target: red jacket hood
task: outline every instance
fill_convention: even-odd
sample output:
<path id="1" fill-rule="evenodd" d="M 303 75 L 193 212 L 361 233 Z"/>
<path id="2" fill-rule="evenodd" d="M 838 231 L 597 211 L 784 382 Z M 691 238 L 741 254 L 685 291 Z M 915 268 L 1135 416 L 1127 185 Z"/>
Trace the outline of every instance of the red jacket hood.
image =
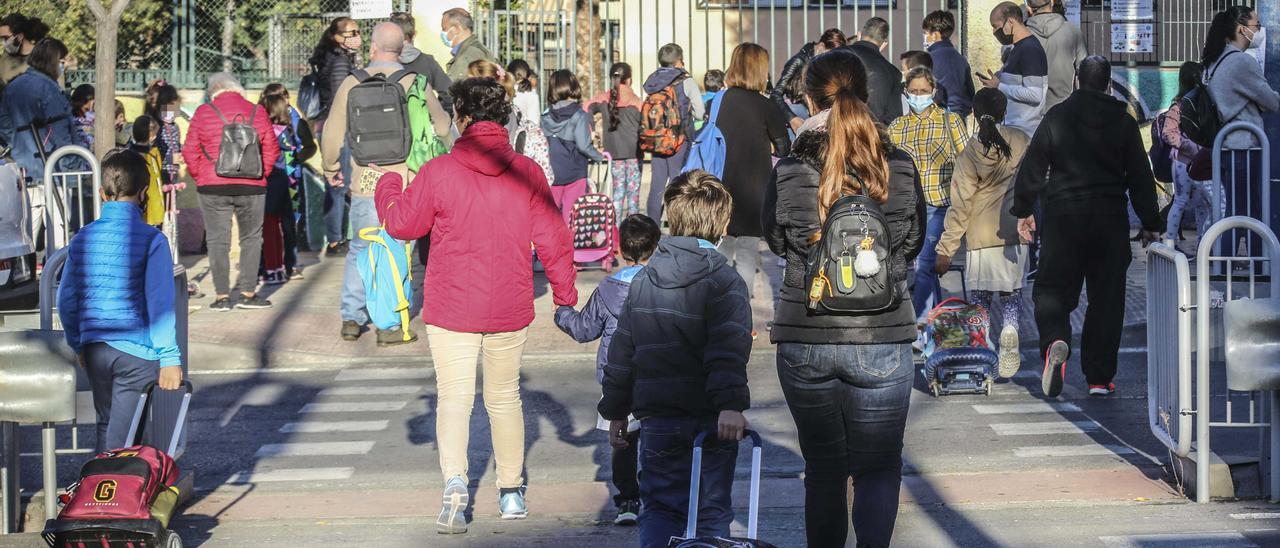
<path id="1" fill-rule="evenodd" d="M 451 153 L 457 161 L 471 170 L 487 176 L 498 176 L 508 171 L 519 154 L 515 152 L 509 141 L 509 134 L 505 128 L 493 122 L 486 121 L 471 124 L 454 144 Z"/>

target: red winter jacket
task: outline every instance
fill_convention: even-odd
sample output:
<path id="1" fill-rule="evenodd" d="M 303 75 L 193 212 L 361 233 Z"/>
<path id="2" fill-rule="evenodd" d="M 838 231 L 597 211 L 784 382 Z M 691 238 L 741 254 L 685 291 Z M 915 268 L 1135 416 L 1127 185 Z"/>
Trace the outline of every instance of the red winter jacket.
<path id="1" fill-rule="evenodd" d="M 576 306 L 577 299 L 571 234 L 553 200 L 545 176 L 534 161 L 513 151 L 505 128 L 491 121 L 471 124 L 449 153 L 427 162 L 404 191 L 400 174 L 389 172 L 381 177 L 374 196 L 379 216 L 390 236 L 410 242 L 429 234 L 431 250 L 424 280 L 423 322 L 452 331 L 474 333 L 511 332 L 527 327 L 534 319 L 531 244 L 544 264 L 556 306 Z"/>
<path id="2" fill-rule="evenodd" d="M 209 104 L 199 106 L 191 120 L 182 153 L 190 173 L 196 182 L 198 190 L 203 193 L 220 193 L 216 190 L 210 191 L 213 187 L 224 187 L 234 185 L 262 188 L 265 193 L 267 175 L 271 171 L 280 152 L 270 119 L 264 107 L 250 102 L 240 94 L 233 91 L 226 91 L 216 95 L 212 102 L 226 119 L 233 122 L 249 123 L 251 116 L 253 126 L 257 131 L 261 147 L 261 153 L 264 166 L 262 179 L 235 179 L 219 177 L 215 172 L 224 122 Z"/>

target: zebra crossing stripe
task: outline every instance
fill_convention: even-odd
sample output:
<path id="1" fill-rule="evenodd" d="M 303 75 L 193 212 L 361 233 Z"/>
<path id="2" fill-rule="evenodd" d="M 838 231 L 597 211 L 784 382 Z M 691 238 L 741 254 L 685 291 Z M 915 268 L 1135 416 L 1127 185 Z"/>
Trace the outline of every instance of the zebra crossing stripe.
<path id="1" fill-rule="evenodd" d="M 1072 403 L 1051 403 L 1040 402 L 1036 403 L 1004 404 L 972 404 L 973 409 L 980 414 L 984 415 L 1003 414 L 1022 414 L 1045 413 L 1076 412 L 1081 412 L 1080 408 Z"/>
<path id="2" fill-rule="evenodd" d="M 999 435 L 1005 436 L 1026 435 L 1077 434 L 1099 431 L 1099 425 L 1090 419 L 1086 421 L 1064 421 L 992 424 L 989 426 Z"/>
<path id="3" fill-rule="evenodd" d="M 255 458 L 310 456 L 339 456 L 368 454 L 374 446 L 375 441 L 357 441 L 353 442 L 300 442 L 262 445 L 255 454 Z"/>
<path id="4" fill-rule="evenodd" d="M 1259 548 L 1256 544 L 1238 532 L 1190 532 L 1188 533 L 1179 533 L 1115 536 L 1103 536 L 1098 538 L 1106 548 L 1183 548 L 1191 546 L 1198 548 Z"/>
<path id="5" fill-rule="evenodd" d="M 308 403 L 301 409 L 299 413 L 343 413 L 366 412 L 385 412 L 402 410 L 406 405 L 407 401 L 376 401 L 372 402 L 349 402 L 327 403 Z"/>
<path id="6" fill-rule="evenodd" d="M 287 423 L 277 431 L 285 434 L 296 433 L 321 433 L 344 432 L 372 432 L 385 430 L 389 425 L 389 420 L 375 420 L 373 421 L 339 421 L 325 422 L 315 421 Z"/>
<path id="7" fill-rule="evenodd" d="M 393 368 L 345 369 L 339 372 L 335 379 L 337 381 L 359 381 L 382 380 L 427 379 L 433 377 L 433 371 L 429 368 L 422 367 L 418 368 Z"/>
<path id="8" fill-rule="evenodd" d="M 1026 458 L 1065 457 L 1092 456 L 1125 455 L 1134 453 L 1133 449 L 1120 445 L 1098 444 L 1089 444 L 1074 446 L 1045 446 L 1019 447 L 1014 449 L 1015 457 Z"/>
<path id="9" fill-rule="evenodd" d="M 404 385 L 400 386 L 345 386 L 326 388 L 318 394 L 322 397 L 345 396 L 366 396 L 389 395 L 410 395 L 418 393 L 424 386 L 419 385 Z"/>
<path id="10" fill-rule="evenodd" d="M 350 479 L 355 470 L 351 467 L 336 467 L 332 468 L 281 469 L 268 471 L 242 472 L 238 473 L 231 477 L 228 483 L 236 485 L 276 482 L 313 481 L 330 481 Z"/>

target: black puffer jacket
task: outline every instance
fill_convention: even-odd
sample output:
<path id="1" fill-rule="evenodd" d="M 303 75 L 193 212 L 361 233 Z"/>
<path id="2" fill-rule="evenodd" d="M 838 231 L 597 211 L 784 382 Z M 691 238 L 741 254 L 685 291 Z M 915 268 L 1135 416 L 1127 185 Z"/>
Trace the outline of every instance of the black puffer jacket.
<path id="1" fill-rule="evenodd" d="M 786 260 L 784 283 L 771 334 L 773 343 L 791 342 L 813 344 L 876 344 L 899 343 L 914 340 L 916 333 L 912 302 L 905 288 L 908 267 L 920 252 L 924 243 L 925 205 L 917 171 L 910 155 L 893 146 L 886 135 L 881 138 L 888 157 L 890 172 L 888 201 L 882 207 L 891 235 L 891 251 L 895 257 L 892 279 L 899 283 L 903 293 L 903 300 L 896 309 L 879 313 L 850 315 L 811 315 L 806 305 L 805 262 L 810 248 L 809 239 L 820 227 L 817 200 L 818 186 L 828 140 L 826 129 L 802 132 L 793 146 L 791 156 L 778 162 L 765 197 L 764 232 L 771 250 Z"/>
<path id="2" fill-rule="evenodd" d="M 812 42 L 806 44 L 785 63 L 773 88 L 769 97 L 780 108 L 781 112 L 790 114 L 792 110 L 786 100 L 786 91 L 792 79 L 802 77 L 802 69 L 813 59 L 815 46 Z M 791 116 L 786 119 L 790 120 Z"/>
<path id="3" fill-rule="evenodd" d="M 335 92 L 341 85 L 343 81 L 354 69 L 354 54 L 336 46 L 329 49 L 321 59 L 312 58 L 311 62 L 318 71 L 318 79 L 317 83 L 321 102 L 321 114 L 316 118 L 321 119 L 327 118 L 329 109 L 333 102 Z"/>

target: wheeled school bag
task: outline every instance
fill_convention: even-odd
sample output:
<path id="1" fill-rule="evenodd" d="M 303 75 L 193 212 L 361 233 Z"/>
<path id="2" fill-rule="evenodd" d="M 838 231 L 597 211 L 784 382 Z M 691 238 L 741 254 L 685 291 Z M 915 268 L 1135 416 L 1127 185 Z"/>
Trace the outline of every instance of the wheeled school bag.
<path id="1" fill-rule="evenodd" d="M 212 158 L 201 144 L 201 151 L 206 158 L 215 164 L 215 173 L 220 177 L 246 179 L 262 179 L 264 174 L 262 158 L 261 143 L 254 122 L 259 105 L 253 105 L 249 119 L 246 124 L 243 115 L 237 114 L 229 121 L 211 101 L 210 106 L 223 123 L 217 160 Z"/>
<path id="2" fill-rule="evenodd" d="M 409 330 L 410 312 L 410 302 L 412 297 L 410 261 L 412 242 L 400 242 L 391 237 L 382 227 L 369 227 L 359 231 L 358 237 L 369 242 L 368 246 L 360 252 L 356 259 L 357 267 L 366 293 L 366 306 L 371 322 L 380 329 L 400 328 L 405 343 L 413 339 Z"/>
<path id="3" fill-rule="evenodd" d="M 406 163 L 412 148 L 413 137 L 408 110 L 408 94 L 399 81 L 411 71 L 403 70 L 387 75 L 360 70 L 351 73 L 359 82 L 349 90 L 347 98 L 347 117 L 346 144 L 350 149 L 353 161 L 362 166 L 373 164 L 385 166 Z"/>
<path id="4" fill-rule="evenodd" d="M 181 538 L 167 528 L 178 501 L 178 467 L 170 456 L 176 452 L 182 438 L 182 428 L 189 407 L 192 385 L 185 380 L 181 388 L 184 392 L 166 451 L 162 451 L 147 444 L 147 417 L 153 406 L 156 383 L 149 383 L 140 397 L 129 433 L 132 446 L 103 452 L 82 466 L 79 481 L 68 489 L 68 494 L 62 497 L 63 506 L 56 519 L 48 521 L 42 535 L 49 546 L 57 548 L 127 548 L 182 548 Z"/>
<path id="5" fill-rule="evenodd" d="M 669 540 L 668 548 L 776 548 L 771 544 L 757 539 L 758 532 L 759 499 L 762 451 L 762 438 L 757 432 L 747 429 L 744 434 L 752 441 L 752 452 L 750 482 L 749 487 L 750 493 L 746 537 L 696 537 L 700 487 L 700 476 L 702 460 L 702 445 L 707 435 L 717 435 L 711 431 L 702 432 L 695 439 L 693 447 L 688 514 L 686 529 L 683 537 L 673 537 Z"/>
<path id="6" fill-rule="evenodd" d="M 604 171 L 598 182 L 592 177 L 588 177 L 588 193 L 576 199 L 572 205 L 571 228 L 573 239 L 575 265 L 580 269 L 592 267 L 597 264 L 606 271 L 612 271 L 615 250 L 618 244 L 618 225 L 617 214 L 614 203 L 609 194 L 610 172 L 608 161 L 596 165 L 596 171 Z"/>
<path id="7" fill-rule="evenodd" d="M 892 238 L 889 227 L 878 202 L 863 193 L 843 196 L 833 204 L 823 225 L 821 239 L 810 248 L 806 262 L 807 307 L 812 315 L 880 312 L 900 305 L 906 284 L 892 280 L 894 258 L 890 249 Z"/>
<path id="8" fill-rule="evenodd" d="M 935 397 L 955 393 L 990 394 L 995 377 L 998 358 L 990 338 L 990 320 L 988 311 L 980 305 L 969 303 L 962 299 L 953 297 L 943 301 L 928 313 L 926 324 L 926 344 L 924 350 L 925 364 L 924 375 Z"/>

